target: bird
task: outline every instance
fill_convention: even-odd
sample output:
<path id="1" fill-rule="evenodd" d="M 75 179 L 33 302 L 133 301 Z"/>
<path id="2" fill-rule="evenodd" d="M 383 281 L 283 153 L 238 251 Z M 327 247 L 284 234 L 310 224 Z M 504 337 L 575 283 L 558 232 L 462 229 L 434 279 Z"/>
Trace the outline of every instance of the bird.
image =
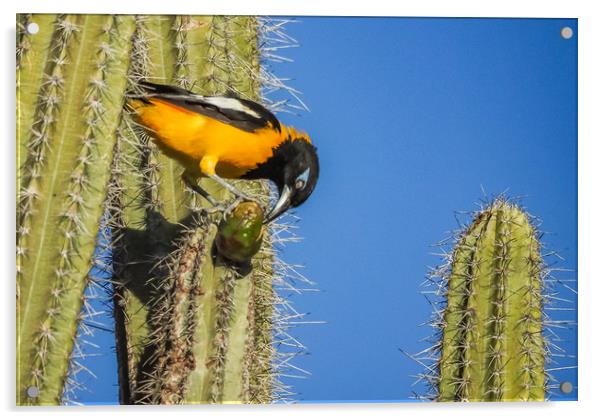
<path id="1" fill-rule="evenodd" d="M 317 151 L 308 134 L 281 123 L 272 112 L 257 102 L 231 94 L 226 96 L 203 96 L 179 87 L 157 84 L 142 80 L 126 94 L 127 102 L 139 124 L 145 129 L 161 151 L 184 166 L 182 178 L 191 189 L 205 198 L 215 207 L 220 207 L 219 203 L 197 184 L 199 177 L 211 178 L 232 193 L 239 201 L 249 198 L 225 179 L 268 180 L 274 183 L 278 190 L 278 198 L 266 217 L 264 223 L 270 223 L 291 208 L 303 204 L 313 192 L 319 176 L 319 163 Z"/>

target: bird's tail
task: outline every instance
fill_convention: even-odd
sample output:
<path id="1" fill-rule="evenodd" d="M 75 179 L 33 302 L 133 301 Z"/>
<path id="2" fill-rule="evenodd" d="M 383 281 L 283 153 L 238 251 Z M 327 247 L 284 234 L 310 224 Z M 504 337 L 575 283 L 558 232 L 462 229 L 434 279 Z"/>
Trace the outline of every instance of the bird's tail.
<path id="1" fill-rule="evenodd" d="M 152 97 L 169 98 L 175 99 L 187 97 L 194 94 L 194 93 L 185 89 L 173 86 L 157 84 L 145 80 L 141 80 L 131 86 L 131 87 L 126 93 L 126 97 L 129 99 L 137 99 L 147 103 L 147 99 Z"/>

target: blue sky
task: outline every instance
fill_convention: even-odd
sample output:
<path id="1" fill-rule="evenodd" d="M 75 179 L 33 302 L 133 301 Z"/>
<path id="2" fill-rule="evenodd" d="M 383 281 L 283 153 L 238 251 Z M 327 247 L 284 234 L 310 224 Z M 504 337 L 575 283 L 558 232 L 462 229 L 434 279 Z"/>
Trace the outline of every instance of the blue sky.
<path id="1" fill-rule="evenodd" d="M 312 198 L 296 212 L 302 219 L 297 233 L 305 239 L 282 250 L 285 261 L 305 264 L 304 274 L 317 283 L 321 291 L 292 298 L 298 310 L 309 313 L 306 320 L 326 322 L 298 327 L 294 332 L 310 352 L 295 361 L 312 375 L 302 380 L 290 379 L 302 401 L 408 400 L 421 386 L 410 386 L 421 367 L 398 352 L 400 347 L 411 353 L 425 348 L 420 341 L 431 332 L 420 325 L 428 319 L 430 307 L 419 291 L 428 267 L 439 263 L 434 245 L 457 227 L 455 211 L 476 210 L 478 201 L 503 192 L 519 198 L 529 212 L 541 218 L 545 244 L 565 258 L 557 266 L 577 270 L 577 20 L 569 19 L 303 18 L 288 27 L 288 33 L 299 41 L 301 47 L 285 51 L 294 62 L 274 65 L 275 74 L 293 78 L 291 84 L 301 92 L 311 111 L 298 116 L 281 114 L 283 121 L 308 131 L 317 145 L 321 164 L 321 178 Z M 80 395 L 86 401 L 114 402 L 117 397 L 111 334 L 101 332 L 99 341 L 106 355 L 88 363 L 100 378 L 89 383 L 96 391 Z M 576 328 L 557 330 L 567 352 L 576 355 Z M 576 383 L 576 369 L 555 371 L 556 377 Z M 554 319 L 575 319 L 575 312 L 551 311 Z M 561 27 L 570 26 L 576 35 L 568 40 L 560 36 Z M 559 297 L 576 300 L 576 296 L 561 286 Z M 559 367 L 576 365 L 576 360 L 563 358 Z M 558 273 L 563 279 L 576 279 L 576 272 Z M 575 399 L 574 392 L 555 399 Z"/>

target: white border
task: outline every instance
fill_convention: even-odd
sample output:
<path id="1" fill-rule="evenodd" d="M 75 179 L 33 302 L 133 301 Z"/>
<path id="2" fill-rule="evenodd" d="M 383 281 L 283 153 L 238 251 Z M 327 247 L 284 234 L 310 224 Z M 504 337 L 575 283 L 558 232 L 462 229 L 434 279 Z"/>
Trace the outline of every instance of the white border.
<path id="1" fill-rule="evenodd" d="M 294 1 L 279 0 L 243 1 L 221 0 L 213 2 L 207 1 L 171 0 L 167 1 L 143 2 L 115 0 L 91 1 L 75 1 L 71 2 L 66 0 L 50 1 L 21 0 L 15 10 L 24 12 L 34 10 L 39 13 L 45 12 L 50 13 L 64 12 L 75 13 L 137 13 L 166 14 L 231 14 L 296 15 L 373 16 L 391 15 L 404 16 L 443 16 L 462 17 L 466 16 L 487 17 L 572 17 L 583 16 L 583 11 L 589 7 L 566 1 L 529 1 L 511 0 L 494 2 L 470 1 L 424 1 L 395 5 L 386 0 L 372 0 L 368 2 L 353 2 L 342 0 L 314 0 Z"/>
<path id="2" fill-rule="evenodd" d="M 343 0 L 302 1 L 262 0 L 257 2 L 220 0 L 212 1 L 177 0 L 136 2 L 131 0 L 76 1 L 57 0 L 47 1 L 20 0 L 18 5 L 2 3 L 3 38 L 2 47 L 2 79 L 5 94 L 0 102 L 3 130 L 5 134 L 0 142 L 5 189 L 2 209 L 2 258 L 4 293 L 2 313 L 7 318 L 4 324 L 5 339 L 0 347 L 4 354 L 0 394 L 7 417 L 37 418 L 86 416 L 89 420 L 142 414 L 149 419 L 163 419 L 173 411 L 178 415 L 213 416 L 226 419 L 236 416 L 260 416 L 267 419 L 305 419 L 309 416 L 325 415 L 329 417 L 341 415 L 348 419 L 362 419 L 366 416 L 389 418 L 438 418 L 445 416 L 480 419 L 486 416 L 488 420 L 542 416 L 548 419 L 592 418 L 594 413 L 602 411 L 599 392 L 602 387 L 596 378 L 602 377 L 599 355 L 602 350 L 600 313 L 602 290 L 596 253 L 601 249 L 600 185 L 602 161 L 600 150 L 602 139 L 600 127 L 602 105 L 600 79 L 602 72 L 600 45 L 602 38 L 602 20 L 594 1 L 529 1 L 523 0 L 489 1 L 418 1 L 394 4 L 385 0 L 373 0 L 354 3 Z M 18 409 L 14 407 L 14 339 L 15 335 L 14 300 L 14 281 L 15 159 L 14 36 L 15 12 L 39 12 L 102 13 L 138 13 L 312 15 L 378 16 L 383 15 L 410 16 L 501 17 L 554 17 L 579 18 L 579 271 L 580 285 L 579 314 L 579 402 L 536 404 L 473 404 L 469 405 L 429 404 L 351 404 L 260 407 L 103 407 L 68 409 Z"/>

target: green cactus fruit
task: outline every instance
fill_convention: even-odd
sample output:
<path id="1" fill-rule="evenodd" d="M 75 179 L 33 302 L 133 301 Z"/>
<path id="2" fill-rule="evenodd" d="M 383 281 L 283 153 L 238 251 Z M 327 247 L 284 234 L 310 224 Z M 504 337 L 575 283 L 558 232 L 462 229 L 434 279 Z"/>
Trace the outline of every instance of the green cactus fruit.
<path id="1" fill-rule="evenodd" d="M 216 238 L 216 246 L 219 253 L 224 257 L 232 261 L 242 263 L 250 260 L 259 250 L 262 244 L 263 236 L 263 227 L 264 213 L 261 207 L 257 202 L 247 201 L 240 204 L 228 215 L 223 219 L 219 226 L 218 234 Z"/>
<path id="2" fill-rule="evenodd" d="M 451 269 L 447 277 L 447 307 L 444 311 L 437 400 L 442 401 L 543 401 L 545 397 L 546 377 L 544 370 L 545 352 L 542 315 L 543 263 L 538 235 L 527 214 L 517 206 L 498 198 L 488 207 L 481 211 L 460 238 L 451 257 Z"/>

